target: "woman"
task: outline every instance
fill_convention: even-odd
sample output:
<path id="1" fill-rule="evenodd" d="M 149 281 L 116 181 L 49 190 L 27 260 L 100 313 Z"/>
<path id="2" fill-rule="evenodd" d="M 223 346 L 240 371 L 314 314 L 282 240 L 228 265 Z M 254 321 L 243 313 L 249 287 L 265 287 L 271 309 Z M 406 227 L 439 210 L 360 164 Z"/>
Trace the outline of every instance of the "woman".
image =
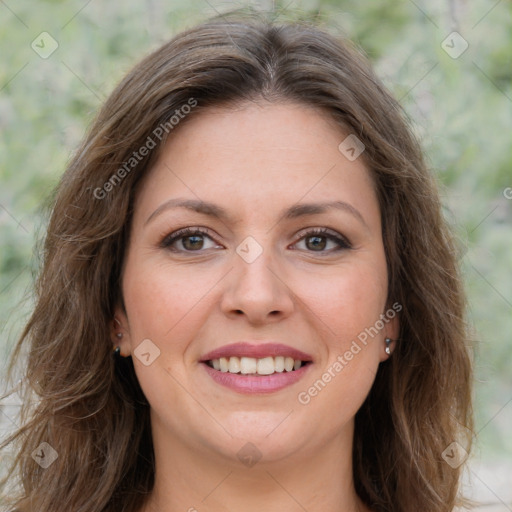
<path id="1" fill-rule="evenodd" d="M 12 475 L 21 477 L 21 491 L 9 497 L 17 511 L 257 511 L 451 511 L 456 505 L 461 467 L 469 447 L 471 427 L 470 368 L 463 318 L 464 301 L 452 240 L 442 218 L 437 188 L 396 102 L 387 93 L 362 56 L 351 45 L 307 24 L 277 23 L 234 15 L 211 21 L 179 35 L 137 65 L 109 97 L 58 186 L 47 235 L 35 310 L 23 333 L 16 354 L 28 343 L 29 353 L 24 385 L 39 396 L 15 438 L 20 444 Z"/>

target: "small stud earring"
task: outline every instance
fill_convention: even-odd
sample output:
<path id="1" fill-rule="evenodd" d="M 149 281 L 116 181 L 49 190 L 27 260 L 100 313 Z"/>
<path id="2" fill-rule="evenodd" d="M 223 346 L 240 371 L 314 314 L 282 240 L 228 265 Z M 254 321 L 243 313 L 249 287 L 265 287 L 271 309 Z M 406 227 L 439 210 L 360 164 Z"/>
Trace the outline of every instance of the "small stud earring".
<path id="1" fill-rule="evenodd" d="M 116 337 L 119 339 L 120 339 L 124 336 L 123 335 L 121 332 L 117 332 L 119 333 L 116 333 Z"/>
<path id="2" fill-rule="evenodd" d="M 391 355 L 392 351 L 390 346 L 392 341 L 390 338 L 385 338 L 386 348 L 385 346 L 385 351 L 387 355 Z"/>

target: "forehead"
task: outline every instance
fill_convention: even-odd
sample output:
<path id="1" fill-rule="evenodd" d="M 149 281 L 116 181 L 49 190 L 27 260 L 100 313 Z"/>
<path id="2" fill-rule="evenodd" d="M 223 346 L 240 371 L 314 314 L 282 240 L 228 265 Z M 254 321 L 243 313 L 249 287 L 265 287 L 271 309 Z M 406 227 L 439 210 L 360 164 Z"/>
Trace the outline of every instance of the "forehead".
<path id="1" fill-rule="evenodd" d="M 362 159 L 349 160 L 339 149 L 339 145 L 349 134 L 335 123 L 327 113 L 315 108 L 295 103 L 265 103 L 248 103 L 234 107 L 208 108 L 196 114 L 171 134 L 156 163 L 147 176 L 137 201 L 136 210 L 151 214 L 149 210 L 174 197 L 204 200 L 235 207 L 239 213 L 251 214 L 264 213 L 288 203 L 346 200 L 357 203 L 379 217 L 372 178 Z"/>

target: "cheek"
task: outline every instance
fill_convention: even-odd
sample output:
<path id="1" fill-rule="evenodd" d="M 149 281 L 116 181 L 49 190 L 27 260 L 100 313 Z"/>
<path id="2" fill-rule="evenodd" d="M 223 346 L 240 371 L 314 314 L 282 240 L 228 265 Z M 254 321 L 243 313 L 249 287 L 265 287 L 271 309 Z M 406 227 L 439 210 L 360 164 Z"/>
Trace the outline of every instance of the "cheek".
<path id="1" fill-rule="evenodd" d="M 211 275 L 203 277 L 189 271 L 183 267 L 179 269 L 161 262 L 155 262 L 141 256 L 127 261 L 123 283 L 124 300 L 129 321 L 131 351 L 137 378 L 146 397 L 154 410 L 165 411 L 169 403 L 180 404 L 185 408 L 189 407 L 183 399 L 183 389 L 180 384 L 186 381 L 183 363 L 187 349 L 196 332 L 196 327 L 204 322 L 204 313 L 205 296 L 216 280 Z M 159 350 L 159 354 L 150 365 L 145 365 L 134 353 L 141 341 L 149 338 Z M 185 414 L 185 410 L 181 410 L 181 414 Z"/>
<path id="2" fill-rule="evenodd" d="M 378 271 L 380 266 L 376 261 L 375 265 L 369 264 L 354 264 L 325 276 L 321 280 L 316 276 L 308 281 L 302 289 L 301 295 L 313 313 L 324 325 L 327 331 L 336 342 L 345 342 L 350 338 L 355 338 L 366 329 L 374 325 L 383 311 L 387 295 L 387 287 L 386 274 Z"/>
<path id="3" fill-rule="evenodd" d="M 135 336 L 152 337 L 162 342 L 170 336 L 175 337 L 175 331 L 182 325 L 189 325 L 193 316 L 201 311 L 201 304 L 207 293 L 218 280 L 214 272 L 202 273 L 182 267 L 178 269 L 159 262 L 152 265 L 150 261 L 135 261 L 127 266 L 123 286 L 126 306 L 130 320 L 130 329 Z"/>
<path id="4" fill-rule="evenodd" d="M 381 354 L 382 330 L 375 330 L 375 326 L 383 313 L 387 296 L 387 274 L 382 269 L 381 261 L 362 262 L 358 264 L 352 264 L 321 280 L 315 279 L 316 286 L 302 289 L 310 291 L 303 296 L 312 314 L 314 324 L 313 331 L 322 333 L 322 344 L 326 351 L 323 365 L 315 382 L 308 383 L 309 388 L 304 390 L 305 394 L 301 403 L 312 402 L 320 415 L 322 408 L 340 407 L 339 420 L 343 422 L 356 413 L 371 389 L 380 361 Z"/>

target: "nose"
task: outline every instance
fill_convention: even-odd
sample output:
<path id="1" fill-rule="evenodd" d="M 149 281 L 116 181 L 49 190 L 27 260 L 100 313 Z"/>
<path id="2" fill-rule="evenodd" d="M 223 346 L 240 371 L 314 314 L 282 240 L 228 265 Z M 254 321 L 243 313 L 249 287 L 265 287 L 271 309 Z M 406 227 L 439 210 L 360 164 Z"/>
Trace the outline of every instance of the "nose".
<path id="1" fill-rule="evenodd" d="M 294 311 L 294 300 L 293 293 L 282 271 L 273 262 L 271 257 L 267 255 L 266 250 L 251 262 L 247 262 L 237 254 L 234 255 L 234 269 L 228 275 L 225 282 L 225 288 L 221 302 L 221 308 L 225 315 L 233 317 L 240 317 L 245 316 L 248 322 L 255 325 L 278 321 L 287 317 Z"/>

